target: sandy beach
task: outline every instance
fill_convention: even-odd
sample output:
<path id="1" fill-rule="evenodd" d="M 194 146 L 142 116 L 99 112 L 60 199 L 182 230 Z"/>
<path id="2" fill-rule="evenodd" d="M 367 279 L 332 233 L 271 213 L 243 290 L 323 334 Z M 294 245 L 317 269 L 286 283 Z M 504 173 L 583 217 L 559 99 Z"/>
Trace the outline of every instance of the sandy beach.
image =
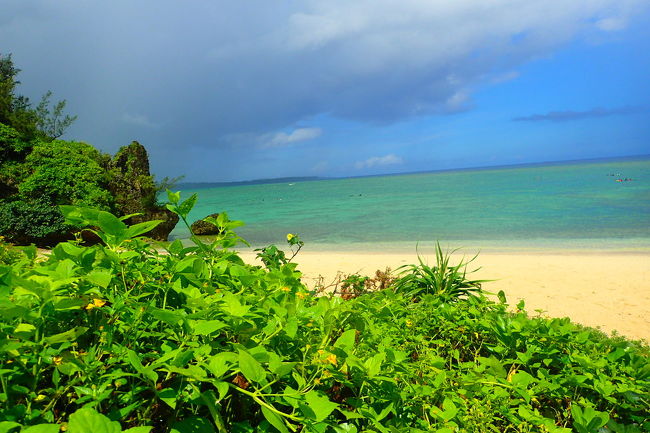
<path id="1" fill-rule="evenodd" d="M 468 269 L 481 268 L 474 274 L 477 278 L 496 280 L 484 284 L 484 289 L 490 292 L 504 291 L 510 304 L 514 305 L 521 299 L 525 300 L 527 312 L 532 315 L 537 314 L 536 310 L 541 310 L 541 314 L 552 317 L 569 317 L 574 321 L 610 333 L 614 331 L 629 338 L 650 340 L 650 253 L 607 253 L 573 252 L 565 254 L 529 252 L 481 253 Z M 415 253 L 400 252 L 394 253 L 351 251 L 301 251 L 295 260 L 303 273 L 308 286 L 313 287 L 321 275 L 326 283 L 331 282 L 339 272 L 374 275 L 375 270 L 389 267 L 394 270 L 400 266 L 418 262 Z M 243 252 L 242 257 L 249 262 L 255 262 L 255 255 L 251 252 Z M 422 255 L 429 263 L 433 263 L 435 258 L 433 252 Z M 464 256 L 455 254 L 451 263 L 456 264 Z"/>

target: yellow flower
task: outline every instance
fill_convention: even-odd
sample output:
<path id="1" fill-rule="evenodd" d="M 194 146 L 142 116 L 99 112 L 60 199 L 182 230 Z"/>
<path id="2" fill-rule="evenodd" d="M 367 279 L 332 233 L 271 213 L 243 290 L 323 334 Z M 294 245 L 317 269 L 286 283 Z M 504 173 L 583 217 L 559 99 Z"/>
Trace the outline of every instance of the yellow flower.
<path id="1" fill-rule="evenodd" d="M 406 320 L 406 325 L 407 327 L 411 327 L 413 326 L 413 322 L 410 320 Z"/>
<path id="2" fill-rule="evenodd" d="M 337 365 L 337 358 L 335 354 L 330 354 L 325 360 L 325 361 L 330 363 L 335 366 Z"/>
<path id="3" fill-rule="evenodd" d="M 34 399 L 34 401 L 41 401 L 45 399 L 47 397 L 43 394 L 41 394 L 37 395 Z"/>
<path id="4" fill-rule="evenodd" d="M 58 356 L 54 356 L 52 359 L 55 365 L 60 365 L 62 362 L 62 357 Z"/>
<path id="5" fill-rule="evenodd" d="M 287 237 L 287 241 L 291 241 L 295 236 L 296 235 L 289 233 L 288 235 L 287 233 L 286 239 Z"/>
<path id="6" fill-rule="evenodd" d="M 315 378 L 317 379 L 314 379 L 314 384 L 317 385 L 321 384 L 321 380 L 319 378 Z"/>
<path id="7" fill-rule="evenodd" d="M 297 292 L 296 295 L 297 296 L 301 299 L 305 299 L 305 296 L 306 298 L 308 294 L 304 292 Z"/>
<path id="8" fill-rule="evenodd" d="M 92 303 L 89 303 L 85 308 L 86 310 L 90 310 L 94 308 L 99 308 L 105 305 L 106 303 L 106 301 L 104 300 L 95 298 Z"/>
<path id="9" fill-rule="evenodd" d="M 291 289 L 290 288 L 285 286 L 286 287 L 282 287 L 281 289 L 282 291 L 287 292 L 291 291 Z"/>

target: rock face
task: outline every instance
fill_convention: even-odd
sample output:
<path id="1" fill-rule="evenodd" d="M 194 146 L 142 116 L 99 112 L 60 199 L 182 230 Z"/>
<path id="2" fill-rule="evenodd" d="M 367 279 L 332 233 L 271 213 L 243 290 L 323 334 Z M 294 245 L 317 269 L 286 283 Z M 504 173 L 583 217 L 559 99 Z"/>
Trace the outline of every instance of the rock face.
<path id="1" fill-rule="evenodd" d="M 215 225 L 211 223 L 201 220 L 194 221 L 191 225 L 192 232 L 196 235 L 215 235 L 220 233 L 219 228 Z M 204 219 L 209 217 L 216 218 L 220 215 L 217 212 L 208 216 L 204 217 Z"/>
<path id="2" fill-rule="evenodd" d="M 108 188 L 114 196 L 117 210 L 122 215 L 137 213 L 144 214 L 129 218 L 125 223 L 134 224 L 151 220 L 163 220 L 160 224 L 145 236 L 158 240 L 165 241 L 179 220 L 178 216 L 164 207 L 156 205 L 156 186 L 150 173 L 148 155 L 146 149 L 138 141 L 134 141 L 128 146 L 122 147 L 108 164 L 108 169 L 110 173 L 110 180 Z"/>

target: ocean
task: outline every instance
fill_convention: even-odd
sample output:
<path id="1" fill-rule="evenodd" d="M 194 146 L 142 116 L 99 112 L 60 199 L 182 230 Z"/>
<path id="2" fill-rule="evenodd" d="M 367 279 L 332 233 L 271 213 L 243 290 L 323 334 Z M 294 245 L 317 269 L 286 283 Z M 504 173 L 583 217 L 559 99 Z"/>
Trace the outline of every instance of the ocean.
<path id="1" fill-rule="evenodd" d="M 530 250 L 573 250 L 650 252 L 650 157 L 629 159 L 586 161 L 423 173 L 237 186 L 181 190 L 184 198 L 196 192 L 200 200 L 190 215 L 190 222 L 216 212 L 226 211 L 231 219 L 242 220 L 247 224 L 237 232 L 255 247 L 273 244 L 286 246 L 286 233 L 298 233 L 309 250 L 359 250 L 380 251 L 432 246 L 437 240 L 447 247 L 493 251 Z M 189 231 L 180 225 L 172 232 L 171 239 L 188 239 Z"/>

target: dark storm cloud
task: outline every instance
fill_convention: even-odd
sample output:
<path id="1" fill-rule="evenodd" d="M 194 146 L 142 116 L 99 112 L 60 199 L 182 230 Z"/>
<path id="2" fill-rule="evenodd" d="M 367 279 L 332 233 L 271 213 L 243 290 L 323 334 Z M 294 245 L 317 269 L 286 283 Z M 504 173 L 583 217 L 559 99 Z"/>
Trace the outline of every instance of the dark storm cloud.
<path id="1" fill-rule="evenodd" d="M 512 121 L 523 122 L 565 122 L 592 118 L 605 117 L 619 115 L 625 115 L 643 113 L 650 111 L 647 107 L 624 107 L 620 108 L 611 109 L 603 108 L 595 108 L 583 111 L 554 111 L 544 114 L 537 114 L 526 116 L 513 118 Z"/>
<path id="2" fill-rule="evenodd" d="M 535 57 L 547 55 L 588 26 L 606 31 L 619 29 L 641 0 L 591 0 L 574 4 L 563 0 L 540 2 L 521 0 L 483 3 L 467 0 L 449 2 L 369 0 L 340 0 L 288 2 L 246 1 L 112 1 L 4 0 L 0 20 L 0 53 L 13 52 L 16 65 L 23 70 L 21 91 L 35 98 L 52 88 L 56 97 L 68 99 L 69 112 L 80 115 L 67 137 L 84 139 L 110 152 L 136 138 L 147 144 L 157 155 L 171 155 L 185 148 L 187 155 L 177 158 L 190 164 L 190 156 L 207 160 L 232 146 L 232 137 L 243 137 L 239 147 L 259 148 L 265 138 L 292 134 L 303 129 L 327 129 L 313 119 L 326 116 L 370 124 L 388 124 L 417 116 L 457 112 L 470 108 L 472 91 Z"/>

